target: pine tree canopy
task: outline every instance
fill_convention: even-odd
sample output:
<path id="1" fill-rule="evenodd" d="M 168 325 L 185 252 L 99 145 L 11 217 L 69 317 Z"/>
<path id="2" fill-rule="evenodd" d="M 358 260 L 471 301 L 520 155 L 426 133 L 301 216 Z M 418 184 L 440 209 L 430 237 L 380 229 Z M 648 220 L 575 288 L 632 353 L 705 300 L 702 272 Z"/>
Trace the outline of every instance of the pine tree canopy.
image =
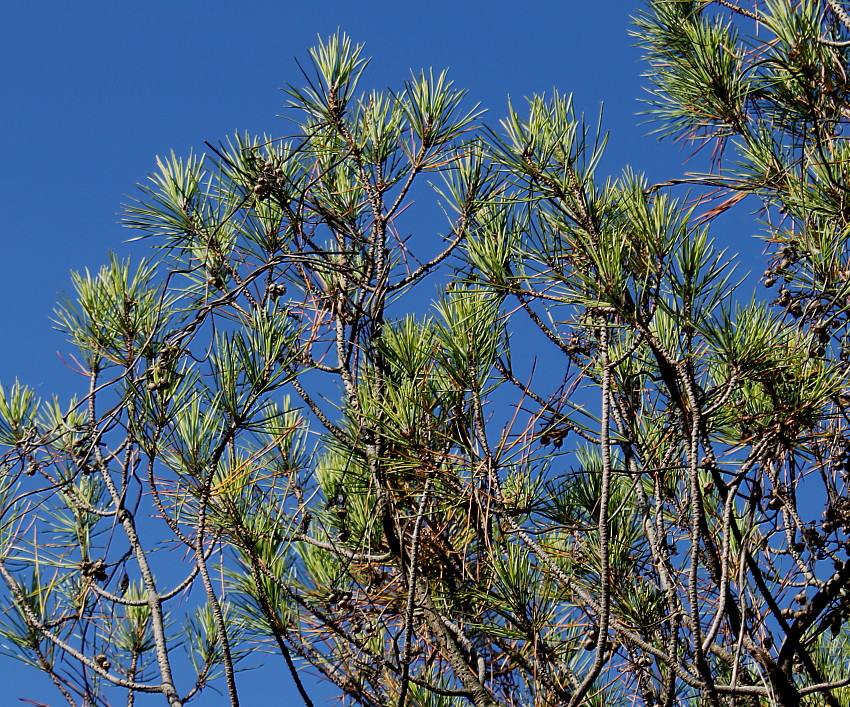
<path id="1" fill-rule="evenodd" d="M 19 659 L 50 676 L 60 699 L 73 706 L 237 704 L 256 662 L 270 663 L 309 707 L 316 701 L 302 675 L 320 673 L 346 704 L 368 707 L 746 706 L 850 707 L 850 140 L 850 5 L 838 0 L 653 0 L 634 18 L 634 39 L 644 51 L 650 130 L 697 148 L 699 168 L 653 184 L 635 168 L 602 174 L 605 129 L 577 113 L 570 96 L 555 92 L 514 102 L 503 120 L 491 122 L 444 71 L 417 72 L 391 90 L 367 92 L 365 50 L 340 31 L 311 50 L 303 84 L 287 86 L 288 134 L 234 134 L 199 154 L 165 156 L 123 211 L 132 239 L 148 239 L 151 258 L 137 263 L 113 255 L 102 269 L 73 273 L 73 294 L 58 304 L 54 318 L 87 385 L 74 400 L 44 399 L 16 380 L 0 386 L 0 639 Z M 750 263 L 713 240 L 712 225 L 732 208 L 751 213 L 766 255 Z M 755 290 L 745 273 L 765 271 Z"/>

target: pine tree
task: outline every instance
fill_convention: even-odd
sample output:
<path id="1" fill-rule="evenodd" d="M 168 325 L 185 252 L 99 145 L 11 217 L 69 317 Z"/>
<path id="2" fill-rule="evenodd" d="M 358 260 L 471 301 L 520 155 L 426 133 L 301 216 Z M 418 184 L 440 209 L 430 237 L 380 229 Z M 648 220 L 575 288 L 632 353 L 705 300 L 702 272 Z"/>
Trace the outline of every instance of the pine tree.
<path id="1" fill-rule="evenodd" d="M 844 127 L 850 117 L 850 18 L 837 2 L 767 0 L 751 4 L 655 0 L 635 20 L 635 34 L 647 54 L 653 118 L 660 133 L 708 148 L 707 170 L 653 185 L 631 168 L 612 178 L 598 175 L 606 136 L 577 115 L 568 95 L 535 96 L 492 129 L 443 72 L 414 74 L 398 91 L 360 92 L 366 62 L 361 48 L 339 33 L 315 48 L 307 87 L 287 89 L 298 127 L 295 137 L 235 135 L 201 156 L 165 158 L 125 213 L 125 224 L 155 247 L 153 259 L 134 265 L 115 256 L 99 271 L 74 274 L 75 294 L 55 310 L 90 386 L 75 401 L 41 400 L 17 382 L 0 391 L 2 461 L 0 575 L 5 585 L 2 635 L 24 661 L 47 673 L 70 705 L 110 703 L 120 687 L 128 705 L 142 692 L 179 706 L 216 685 L 239 705 L 240 661 L 258 645 L 278 655 L 306 705 L 314 704 L 298 673 L 312 665 L 352 704 L 371 705 L 844 705 L 848 704 L 850 534 L 847 328 L 849 295 Z M 777 298 L 742 286 L 738 259 L 711 241 L 713 219 L 740 202 L 757 205 L 768 252 L 764 283 Z M 416 227 L 429 219 L 407 209 L 414 198 L 444 214 L 443 228 Z"/>

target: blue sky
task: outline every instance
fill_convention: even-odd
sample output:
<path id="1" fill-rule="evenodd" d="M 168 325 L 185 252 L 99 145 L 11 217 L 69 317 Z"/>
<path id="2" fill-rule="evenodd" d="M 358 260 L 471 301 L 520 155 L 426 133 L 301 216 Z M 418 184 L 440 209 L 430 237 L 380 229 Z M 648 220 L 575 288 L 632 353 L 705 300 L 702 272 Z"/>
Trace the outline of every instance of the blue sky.
<path id="1" fill-rule="evenodd" d="M 494 126 L 505 112 L 508 94 L 519 105 L 525 95 L 557 89 L 575 95 L 576 109 L 594 117 L 605 102 L 604 128 L 611 131 L 606 167 L 615 173 L 628 162 L 657 180 L 680 175 L 685 154 L 669 143 L 659 144 L 636 115 L 642 90 L 640 55 L 628 35 L 629 17 L 640 5 L 626 0 L 512 3 L 503 1 L 410 3 L 313 1 L 306 3 L 206 0 L 123 2 L 34 1 L 5 3 L 0 30 L 0 122 L 3 138 L 0 148 L 0 231 L 4 268 L 0 284 L 0 328 L 5 334 L 0 351 L 0 380 L 6 385 L 17 377 L 44 395 L 68 396 L 83 384 L 59 355 L 71 350 L 49 322 L 58 294 L 69 289 L 69 270 L 100 267 L 110 250 L 139 256 L 148 246 L 122 242 L 134 235 L 117 225 L 121 206 L 155 165 L 155 154 L 202 152 L 205 139 L 213 143 L 239 130 L 286 133 L 281 85 L 302 82 L 295 58 L 304 59 L 317 34 L 326 36 L 341 27 L 374 58 L 364 88 L 399 87 L 411 69 L 450 67 L 450 76 L 487 110 L 486 121 Z M 59 705 L 57 692 L 13 662 L 0 660 L 0 685 L 7 685 L 0 703 L 12 705 L 19 696 Z M 289 682 L 279 661 L 273 669 L 242 677 L 248 704 L 263 698 L 270 704 L 290 704 Z M 717 234 L 735 250 L 753 248 L 749 232 Z M 220 704 L 222 699 L 210 694 L 198 704 Z"/>
<path id="2" fill-rule="evenodd" d="M 605 101 L 604 124 L 612 133 L 607 162 L 612 171 L 629 162 L 659 179 L 677 171 L 684 156 L 671 144 L 658 145 L 635 116 L 641 91 L 639 53 L 626 33 L 637 2 L 488 2 L 389 3 L 369 0 L 353 3 L 318 0 L 309 3 L 196 1 L 96 2 L 73 3 L 54 1 L 7 4 L 0 32 L 3 138 L 0 156 L 0 221 L 5 269 L 0 284 L 0 324 L 7 335 L 0 351 L 0 381 L 19 377 L 43 391 L 69 391 L 73 376 L 56 356 L 64 342 L 48 323 L 58 292 L 67 289 L 69 269 L 98 268 L 109 250 L 141 253 L 147 248 L 122 244 L 131 234 L 117 224 L 121 205 L 154 166 L 154 155 L 203 149 L 204 139 L 214 143 L 238 130 L 285 132 L 282 84 L 301 80 L 294 58 L 304 59 L 317 34 L 325 36 L 340 28 L 365 45 L 374 60 L 367 76 L 371 87 L 399 86 L 411 69 L 450 67 L 455 82 L 488 109 L 487 120 L 495 125 L 504 113 L 508 94 L 518 103 L 530 93 L 557 89 L 575 94 L 577 108 L 593 117 Z"/>

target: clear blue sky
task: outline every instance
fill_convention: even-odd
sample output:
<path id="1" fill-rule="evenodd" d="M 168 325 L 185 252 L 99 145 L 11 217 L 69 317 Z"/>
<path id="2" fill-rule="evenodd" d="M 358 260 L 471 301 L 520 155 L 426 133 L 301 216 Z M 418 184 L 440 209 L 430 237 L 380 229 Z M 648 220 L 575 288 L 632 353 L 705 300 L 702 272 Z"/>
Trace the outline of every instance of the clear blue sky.
<path id="1" fill-rule="evenodd" d="M 150 0 L 130 2 L 34 0 L 5 3 L 0 29 L 2 153 L 0 175 L 0 234 L 4 267 L 0 285 L 0 381 L 7 384 L 18 377 L 44 395 L 73 393 L 83 384 L 59 357 L 70 350 L 48 321 L 58 294 L 69 289 L 69 269 L 99 268 L 111 248 L 121 254 L 145 252 L 147 247 L 122 243 L 133 235 L 117 224 L 120 206 L 153 168 L 157 153 L 202 151 L 204 139 L 214 143 L 238 130 L 284 132 L 282 84 L 301 80 L 294 58 L 304 59 L 317 34 L 326 36 L 341 27 L 374 58 L 365 88 L 398 87 L 412 69 L 450 67 L 450 76 L 488 110 L 486 120 L 494 126 L 504 113 L 508 94 L 518 105 L 524 96 L 553 89 L 574 93 L 577 109 L 594 117 L 605 103 L 604 126 L 612 132 L 606 167 L 615 172 L 628 162 L 658 180 L 680 174 L 685 156 L 669 143 L 659 145 L 636 115 L 642 90 L 640 55 L 628 35 L 629 19 L 640 3 L 623 0 L 512 3 L 501 0 L 482 2 L 343 2 L 322 0 L 300 3 L 247 0 Z M 19 665 L 0 659 L 0 707 L 25 697 L 58 706 L 57 692 Z M 246 704 L 297 704 L 289 679 L 279 658 L 271 670 L 241 676 Z M 738 239 L 726 234 L 733 251 L 752 247 L 748 232 Z M 223 699 L 211 693 L 197 704 L 224 704 Z"/>
<path id="2" fill-rule="evenodd" d="M 683 155 L 670 144 L 659 145 L 635 116 L 643 85 L 638 51 L 626 33 L 637 2 L 610 0 L 603 2 L 463 2 L 395 3 L 364 0 L 355 3 L 318 0 L 302 3 L 206 0 L 123 2 L 42 1 L 7 3 L 0 32 L 2 67 L 0 230 L 4 270 L 0 283 L 0 325 L 6 334 L 0 353 L 0 381 L 19 377 L 44 392 L 73 389 L 73 376 L 56 356 L 64 341 L 48 324 L 58 292 L 68 287 L 68 270 L 101 266 L 110 248 L 122 253 L 146 249 L 122 244 L 131 234 L 117 224 L 121 205 L 154 166 L 154 155 L 204 149 L 204 139 L 214 143 L 237 130 L 284 132 L 282 84 L 301 80 L 294 58 L 304 59 L 317 34 L 326 36 L 340 27 L 365 46 L 374 59 L 367 77 L 373 87 L 399 86 L 411 68 L 450 67 L 454 81 L 488 109 L 487 119 L 495 125 L 504 113 L 508 94 L 519 103 L 524 96 L 553 89 L 574 93 L 578 109 L 593 117 L 605 101 L 605 125 L 612 133 L 607 162 L 613 171 L 628 162 L 660 178 L 678 172 Z"/>

